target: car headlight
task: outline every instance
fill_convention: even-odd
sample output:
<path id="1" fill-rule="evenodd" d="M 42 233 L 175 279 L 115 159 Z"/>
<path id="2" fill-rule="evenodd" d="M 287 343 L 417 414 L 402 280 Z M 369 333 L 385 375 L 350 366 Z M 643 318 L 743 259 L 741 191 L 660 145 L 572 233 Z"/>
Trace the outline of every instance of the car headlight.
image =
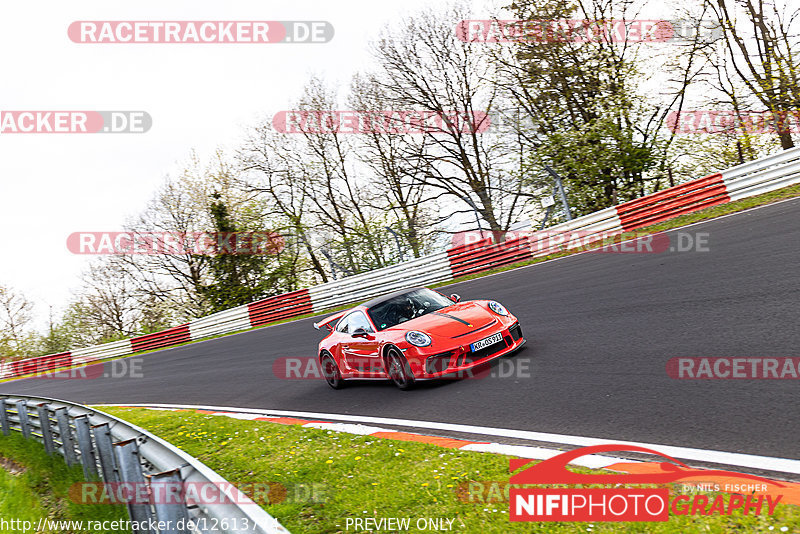
<path id="1" fill-rule="evenodd" d="M 499 315 L 504 316 L 508 316 L 509 312 L 504 306 L 499 303 L 495 301 L 489 301 L 488 306 L 492 311 Z"/>
<path id="2" fill-rule="evenodd" d="M 410 331 L 405 334 L 405 339 L 411 344 L 418 347 L 425 347 L 430 345 L 432 341 L 429 335 L 419 331 Z"/>

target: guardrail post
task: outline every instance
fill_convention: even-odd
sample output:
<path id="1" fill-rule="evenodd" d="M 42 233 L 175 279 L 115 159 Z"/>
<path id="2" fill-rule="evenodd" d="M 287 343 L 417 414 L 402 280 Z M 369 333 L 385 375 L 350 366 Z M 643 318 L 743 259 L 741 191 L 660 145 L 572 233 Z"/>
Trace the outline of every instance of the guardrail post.
<path id="1" fill-rule="evenodd" d="M 97 465 L 89 427 L 89 418 L 87 414 L 74 419 L 78 441 L 78 444 L 81 455 L 81 461 L 85 479 L 88 480 L 97 476 Z"/>
<path id="2" fill-rule="evenodd" d="M 7 436 L 10 434 L 10 429 L 7 410 L 7 403 L 5 399 L 0 399 L 0 425 L 2 429 L 2 433 Z"/>
<path id="3" fill-rule="evenodd" d="M 179 468 L 174 470 L 160 473 L 150 476 L 151 487 L 154 498 L 155 515 L 157 520 L 166 524 L 168 528 L 160 530 L 160 534 L 186 534 L 191 532 L 188 526 L 189 518 L 186 506 L 185 492 Z"/>
<path id="4" fill-rule="evenodd" d="M 115 455 L 119 469 L 119 475 L 122 483 L 133 485 L 135 491 L 129 492 L 135 497 L 127 505 L 131 521 L 135 522 L 139 525 L 147 525 L 152 517 L 149 500 L 144 503 L 139 502 L 138 496 L 147 494 L 140 489 L 146 485 L 139 454 L 138 445 L 135 439 L 131 439 L 114 444 Z M 150 534 L 149 529 L 134 529 L 134 534 Z"/>
<path id="5" fill-rule="evenodd" d="M 59 433 L 59 437 L 62 444 L 62 451 L 68 466 L 74 465 L 77 461 L 72 432 L 67 413 L 67 407 L 56 408 L 55 413 L 58 425 Z"/>
<path id="6" fill-rule="evenodd" d="M 41 432 L 45 449 L 48 455 L 52 455 L 55 449 L 52 435 L 51 424 L 49 414 L 49 406 L 45 403 L 41 403 L 37 408 Z"/>
<path id="7" fill-rule="evenodd" d="M 103 423 L 92 427 L 92 432 L 100 461 L 103 479 L 107 483 L 117 483 L 119 479 L 116 469 L 110 429 L 108 423 Z"/>
<path id="8" fill-rule="evenodd" d="M 16 405 L 19 421 L 23 436 L 27 439 L 30 438 L 31 431 L 29 424 L 27 408 L 27 400 L 20 400 L 16 402 Z"/>

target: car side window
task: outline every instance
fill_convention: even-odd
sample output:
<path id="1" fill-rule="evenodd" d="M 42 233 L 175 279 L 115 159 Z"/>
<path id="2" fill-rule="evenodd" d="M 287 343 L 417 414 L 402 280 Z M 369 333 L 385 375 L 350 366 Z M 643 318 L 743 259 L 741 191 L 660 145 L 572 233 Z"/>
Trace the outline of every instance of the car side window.
<path id="1" fill-rule="evenodd" d="M 347 333 L 349 332 L 348 325 L 348 323 L 352 314 L 347 316 L 346 316 L 342 319 L 339 322 L 335 328 L 336 332 Z"/>
<path id="2" fill-rule="evenodd" d="M 372 333 L 373 329 L 365 315 L 361 312 L 357 311 L 348 316 L 349 322 L 349 328 L 348 332 L 350 333 L 354 332 L 357 328 L 363 328 L 367 332 Z"/>

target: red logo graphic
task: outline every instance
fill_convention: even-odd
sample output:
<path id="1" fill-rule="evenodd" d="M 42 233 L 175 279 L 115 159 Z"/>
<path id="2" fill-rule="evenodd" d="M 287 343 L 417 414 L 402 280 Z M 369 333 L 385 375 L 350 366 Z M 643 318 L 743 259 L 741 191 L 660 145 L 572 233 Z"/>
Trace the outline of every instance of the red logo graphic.
<path id="1" fill-rule="evenodd" d="M 619 488 L 619 484 L 666 484 L 693 479 L 707 480 L 711 477 L 725 477 L 750 480 L 762 483 L 759 487 L 775 486 L 783 488 L 784 484 L 757 476 L 722 470 L 712 470 L 692 468 L 667 455 L 640 446 L 611 444 L 585 447 L 564 453 L 530 466 L 511 476 L 509 482 L 514 485 L 569 484 L 615 484 L 614 488 L 510 488 L 510 520 L 515 521 L 668 521 L 670 509 L 675 515 L 730 515 L 734 510 L 741 509 L 746 514 L 760 515 L 763 507 L 771 516 L 783 496 L 732 495 L 726 504 L 722 495 L 718 495 L 709 506 L 709 497 L 701 494 L 692 496 L 678 495 L 670 502 L 668 488 Z M 625 474 L 586 474 L 573 472 L 566 468 L 568 463 L 584 455 L 611 451 L 628 451 L 655 455 L 670 461 L 658 463 L 661 472 Z M 511 459 L 510 466 L 511 473 L 531 463 L 530 459 Z"/>

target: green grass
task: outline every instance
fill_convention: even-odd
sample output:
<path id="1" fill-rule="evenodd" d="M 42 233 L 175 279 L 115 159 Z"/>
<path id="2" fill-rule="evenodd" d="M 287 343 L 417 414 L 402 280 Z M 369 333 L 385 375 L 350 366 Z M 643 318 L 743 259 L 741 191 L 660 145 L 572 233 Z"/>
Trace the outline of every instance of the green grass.
<path id="1" fill-rule="evenodd" d="M 636 229 L 630 237 L 639 237 L 678 228 L 702 221 L 795 197 L 800 196 L 800 183 L 774 191 L 709 208 L 675 218 L 658 224 Z M 313 317 L 330 315 L 339 311 L 348 309 L 364 300 L 360 299 L 350 303 L 320 312 L 313 312 L 272 322 L 268 324 L 232 332 L 215 335 L 174 345 L 167 347 L 149 350 L 102 360 L 102 363 L 136 355 L 142 355 L 167 349 L 237 334 L 249 331 Z M 429 285 L 432 288 L 438 288 L 483 277 L 582 252 L 582 249 L 576 249 L 523 261 L 484 271 Z M 25 378 L 34 375 L 27 375 L 21 377 L 0 379 L 0 383 Z M 81 366 L 67 366 L 52 372 L 58 372 Z M 590 246 L 596 247 L 610 242 L 606 241 Z"/>
<path id="2" fill-rule="evenodd" d="M 562 523 L 509 523 L 507 502 L 492 503 L 465 502 L 457 496 L 459 485 L 474 481 L 508 481 L 508 456 L 455 450 L 422 443 L 406 442 L 258 421 L 246 421 L 185 411 L 173 412 L 104 407 L 103 410 L 147 429 L 196 457 L 247 493 L 255 484 L 270 485 L 274 493 L 285 487 L 286 500 L 261 499 L 259 503 L 293 533 L 349 532 L 345 529 L 347 518 L 412 517 L 412 524 L 418 518 L 454 518 L 453 531 L 473 533 L 538 532 L 657 532 L 661 533 L 696 532 L 763 532 L 800 531 L 800 507 L 779 505 L 774 516 L 680 516 L 663 523 Z M 309 498 L 315 488 L 318 499 Z"/>
<path id="3" fill-rule="evenodd" d="M 8 521 L 14 519 L 32 522 L 34 530 L 42 517 L 57 521 L 102 521 L 127 520 L 128 516 L 125 507 L 99 504 L 88 505 L 75 503 L 68 497 L 70 485 L 84 481 L 82 468 L 78 466 L 68 467 L 61 456 L 57 455 L 50 457 L 46 453 L 42 444 L 32 440 L 26 440 L 19 434 L 14 432 L 9 436 L 0 436 L 0 518 Z M 86 532 L 130 532 L 127 530 L 99 530 L 92 528 Z M 0 532 L 21 532 L 22 529 L 4 528 L 0 524 Z M 62 532 L 69 531 L 62 528 L 57 530 L 47 529 L 43 532 Z M 15 469 L 9 470 L 10 465 Z"/>

